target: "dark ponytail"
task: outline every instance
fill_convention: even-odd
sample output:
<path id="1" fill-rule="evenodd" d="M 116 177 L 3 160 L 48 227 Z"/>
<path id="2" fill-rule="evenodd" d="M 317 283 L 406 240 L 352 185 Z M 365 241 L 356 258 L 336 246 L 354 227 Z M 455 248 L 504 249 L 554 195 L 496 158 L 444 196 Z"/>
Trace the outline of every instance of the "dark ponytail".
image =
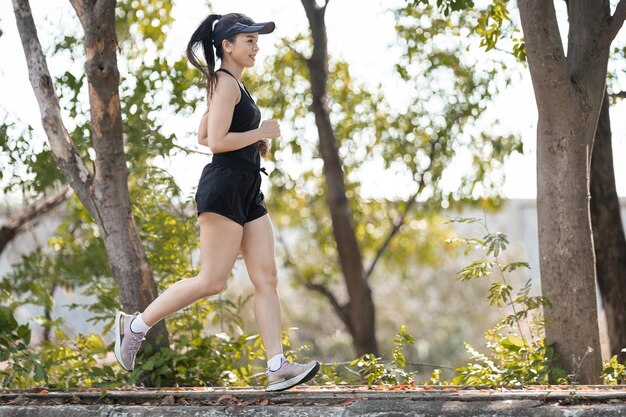
<path id="1" fill-rule="evenodd" d="M 211 14 L 202 22 L 192 35 L 187 47 L 186 52 L 187 57 L 192 65 L 200 70 L 207 82 L 207 87 L 208 97 L 211 97 L 217 82 L 217 77 L 215 71 L 215 57 L 213 49 L 213 26 L 214 22 L 220 19 L 221 15 L 215 14 Z M 196 54 L 195 49 L 201 44 L 205 62 L 203 64 Z"/>
<path id="2" fill-rule="evenodd" d="M 254 23 L 250 18 L 242 14 L 236 13 L 230 13 L 223 16 L 216 14 L 209 15 L 199 26 L 193 33 L 187 46 L 186 53 L 190 63 L 201 71 L 207 82 L 207 94 L 210 99 L 215 89 L 217 82 L 217 76 L 215 71 L 216 57 L 220 60 L 223 56 L 221 39 L 215 39 L 214 33 L 218 31 L 218 37 L 224 30 L 236 21 L 241 21 L 249 24 Z M 199 45 L 201 45 L 205 63 L 201 61 L 195 51 Z M 234 42 L 235 34 L 226 40 Z M 215 46 L 215 54 L 213 49 Z"/>

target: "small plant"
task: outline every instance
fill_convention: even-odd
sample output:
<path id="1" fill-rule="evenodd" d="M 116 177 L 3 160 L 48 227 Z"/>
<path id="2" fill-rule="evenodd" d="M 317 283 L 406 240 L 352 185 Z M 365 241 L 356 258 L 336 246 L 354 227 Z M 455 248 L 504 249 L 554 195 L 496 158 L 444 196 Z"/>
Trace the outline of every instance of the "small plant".
<path id="1" fill-rule="evenodd" d="M 456 369 L 457 376 L 452 379 L 451 384 L 510 386 L 521 386 L 531 384 L 545 384 L 551 379 L 558 379 L 564 375 L 562 371 L 551 366 L 555 358 L 554 350 L 545 344 L 544 325 L 541 308 L 550 304 L 547 298 L 539 296 L 530 296 L 531 283 L 529 279 L 519 290 L 515 291 L 508 276 L 511 272 L 529 267 L 526 262 L 515 262 L 503 263 L 501 259 L 509 244 L 507 236 L 501 233 L 490 233 L 485 220 L 471 218 L 452 220 L 459 223 L 477 223 L 485 229 L 486 234 L 482 239 L 474 238 L 461 238 L 449 239 L 446 243 L 459 243 L 465 246 L 465 255 L 474 250 L 484 251 L 484 258 L 473 262 L 459 272 L 457 278 L 462 282 L 480 279 L 492 279 L 486 299 L 490 306 L 510 309 L 510 313 L 496 324 L 494 328 L 485 332 L 486 347 L 490 351 L 488 355 L 482 354 L 468 343 L 464 344 L 470 355 L 471 363 Z"/>
<path id="2" fill-rule="evenodd" d="M 394 384 L 392 385 L 412 383 L 414 380 L 414 375 L 406 370 L 407 365 L 406 358 L 403 352 L 407 346 L 415 343 L 414 339 L 406 330 L 405 325 L 401 325 L 399 332 L 394 339 L 395 346 L 392 350 L 392 361 L 387 367 L 381 358 L 377 358 L 374 354 L 366 354 L 351 362 L 351 366 L 356 367 L 358 373 L 369 385 L 382 384 Z"/>
<path id="3" fill-rule="evenodd" d="M 45 382 L 47 379 L 47 373 L 35 354 L 29 347 L 31 335 L 31 330 L 28 324 L 19 325 L 15 319 L 12 307 L 0 306 L 0 363 L 7 365 L 0 368 L 0 387 L 4 387 L 27 388 L 39 382 Z"/>
<path id="4" fill-rule="evenodd" d="M 626 385 L 626 363 L 620 363 L 616 355 L 604 364 L 603 369 L 603 377 L 605 384 L 610 385 Z"/>
<path id="5" fill-rule="evenodd" d="M 443 373 L 442 369 L 434 369 L 430 376 L 431 377 L 427 380 L 422 382 L 422 385 L 448 385 L 448 381 L 443 380 Z"/>

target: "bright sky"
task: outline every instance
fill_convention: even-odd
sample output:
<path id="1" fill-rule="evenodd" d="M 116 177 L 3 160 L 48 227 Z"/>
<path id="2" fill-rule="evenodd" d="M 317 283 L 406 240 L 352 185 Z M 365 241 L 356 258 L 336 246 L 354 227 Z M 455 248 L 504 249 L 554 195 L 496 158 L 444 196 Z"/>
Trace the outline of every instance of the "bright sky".
<path id="1" fill-rule="evenodd" d="M 330 54 L 350 63 L 352 76 L 367 83 L 383 83 L 389 98 L 401 100 L 398 82 L 391 81 L 396 50 L 390 47 L 395 36 L 393 15 L 387 10 L 397 4 L 402 4 L 404 0 L 331 0 L 326 14 Z M 205 1 L 197 0 L 180 1 L 174 11 L 176 22 L 167 39 L 167 46 L 175 54 L 184 51 L 190 33 L 205 16 L 212 12 L 223 14 L 235 11 L 243 12 L 257 21 L 274 20 L 278 26 L 274 33 L 260 39 L 261 55 L 271 53 L 273 41 L 279 37 L 291 35 L 306 29 L 308 24 L 301 2 L 294 0 L 259 1 L 255 0 L 212 0 L 213 8 L 207 11 Z M 490 111 L 514 132 L 521 134 L 524 142 L 525 155 L 516 155 L 510 158 L 505 167 L 506 181 L 503 194 L 511 198 L 534 198 L 536 194 L 535 131 L 537 114 L 529 75 L 525 74 L 521 81 L 512 86 L 492 106 Z M 6 110 L 17 115 L 22 121 L 35 127 L 37 133 L 43 136 L 38 108 L 27 75 L 26 66 L 15 24 L 10 0 L 0 0 L 0 24 L 4 34 L 0 39 L 0 50 L 3 58 L 0 65 L 0 114 Z M 73 22 L 64 14 L 73 11 L 66 0 L 30 0 L 41 39 L 51 40 L 50 31 L 63 29 L 65 23 Z M 174 174 L 183 188 L 188 190 L 194 186 L 207 157 L 193 156 L 169 162 L 168 170 Z M 614 152 L 616 161 L 620 160 L 619 156 L 626 154 L 626 126 L 617 122 L 626 109 L 624 103 L 612 107 Z M 393 189 L 395 178 L 378 173 L 369 180 L 369 188 L 362 190 L 367 194 Z M 183 137 L 197 127 L 198 120 L 184 121 L 185 126 L 170 127 L 176 131 L 185 146 L 195 146 L 195 136 Z M 619 196 L 626 196 L 626 163 L 616 165 L 616 178 Z M 52 74 L 60 74 L 68 63 L 49 62 Z"/>

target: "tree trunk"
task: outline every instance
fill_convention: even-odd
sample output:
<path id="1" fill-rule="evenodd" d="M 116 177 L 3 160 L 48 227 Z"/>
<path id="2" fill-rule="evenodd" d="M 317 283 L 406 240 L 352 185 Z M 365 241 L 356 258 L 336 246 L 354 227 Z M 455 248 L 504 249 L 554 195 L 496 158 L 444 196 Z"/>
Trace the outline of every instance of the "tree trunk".
<path id="1" fill-rule="evenodd" d="M 349 298 L 345 323 L 353 339 L 353 346 L 358 356 L 369 352 L 378 355 L 378 349 L 375 331 L 375 309 L 370 288 L 365 276 L 362 256 L 352 223 L 353 219 L 346 195 L 342 163 L 338 153 L 337 143 L 329 116 L 327 89 L 328 76 L 327 37 L 325 22 L 325 12 L 328 0 L 323 7 L 318 6 L 315 0 L 302 0 L 310 24 L 314 45 L 312 55 L 307 61 L 311 81 L 312 107 L 319 135 L 319 148 L 324 164 L 325 179 L 328 192 L 328 203 L 343 276 L 345 281 Z"/>
<path id="2" fill-rule="evenodd" d="M 121 303 L 127 312 L 142 310 L 157 296 L 156 286 L 142 247 L 132 215 L 127 182 L 128 174 L 123 146 L 121 113 L 118 89 L 119 85 L 119 74 L 116 61 L 115 0 L 85 1 L 73 0 L 72 4 L 77 12 L 85 33 L 86 64 L 85 69 L 88 81 L 93 145 L 96 152 L 95 172 L 91 174 L 78 154 L 63 124 L 58 100 L 37 35 L 28 0 L 13 0 L 17 24 L 25 53 L 31 82 L 42 114 L 42 123 L 50 142 L 54 158 L 62 172 L 99 227 L 114 275 L 120 288 Z M 156 348 L 168 346 L 168 338 L 164 323 L 160 322 L 147 335 L 147 345 Z"/>
<path id="3" fill-rule="evenodd" d="M 606 29 L 609 16 L 601 2 L 569 2 L 569 16 L 568 57 L 564 54 L 552 1 L 518 0 L 528 59 L 539 115 L 537 134 L 538 195 L 537 199 L 542 293 L 552 301 L 553 307 L 545 309 L 547 342 L 553 344 L 559 357 L 555 364 L 563 369 L 578 383 L 593 384 L 600 383 L 601 363 L 595 285 L 594 253 L 589 210 L 589 181 L 592 147 L 604 92 L 610 40 Z"/>
<path id="4" fill-rule="evenodd" d="M 591 168 L 591 215 L 596 262 L 596 274 L 607 321 L 611 355 L 617 355 L 621 361 L 626 360 L 626 356 L 620 350 L 626 347 L 626 292 L 626 243 L 615 181 L 612 150 L 612 137 L 610 123 L 608 94 L 605 92 L 593 149 Z"/>

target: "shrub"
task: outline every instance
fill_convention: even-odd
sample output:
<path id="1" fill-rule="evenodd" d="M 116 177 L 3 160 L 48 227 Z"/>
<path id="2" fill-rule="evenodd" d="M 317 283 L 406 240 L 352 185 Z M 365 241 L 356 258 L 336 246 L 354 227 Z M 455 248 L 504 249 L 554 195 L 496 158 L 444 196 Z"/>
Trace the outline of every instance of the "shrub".
<path id="1" fill-rule="evenodd" d="M 520 386 L 532 384 L 546 384 L 549 380 L 563 378 L 565 372 L 552 366 L 555 356 L 552 346 L 546 346 L 542 311 L 542 307 L 551 303 L 543 296 L 530 296 L 530 279 L 516 292 L 511 283 L 509 274 L 515 270 L 530 268 L 526 262 L 515 262 L 503 263 L 501 259 L 509 244 L 507 236 L 501 233 L 491 233 L 485 221 L 471 218 L 452 220 L 461 223 L 477 223 L 483 227 L 487 234 L 481 239 L 475 238 L 461 238 L 449 239 L 447 243 L 459 243 L 465 247 L 465 254 L 479 251 L 483 256 L 458 272 L 457 278 L 461 281 L 483 280 L 488 278 L 491 282 L 486 298 L 490 306 L 509 309 L 510 313 L 496 324 L 495 327 L 485 332 L 486 346 L 489 354 L 483 354 L 466 342 L 465 346 L 470 355 L 470 363 L 456 369 L 457 375 L 451 380 L 452 384 L 507 386 Z"/>

